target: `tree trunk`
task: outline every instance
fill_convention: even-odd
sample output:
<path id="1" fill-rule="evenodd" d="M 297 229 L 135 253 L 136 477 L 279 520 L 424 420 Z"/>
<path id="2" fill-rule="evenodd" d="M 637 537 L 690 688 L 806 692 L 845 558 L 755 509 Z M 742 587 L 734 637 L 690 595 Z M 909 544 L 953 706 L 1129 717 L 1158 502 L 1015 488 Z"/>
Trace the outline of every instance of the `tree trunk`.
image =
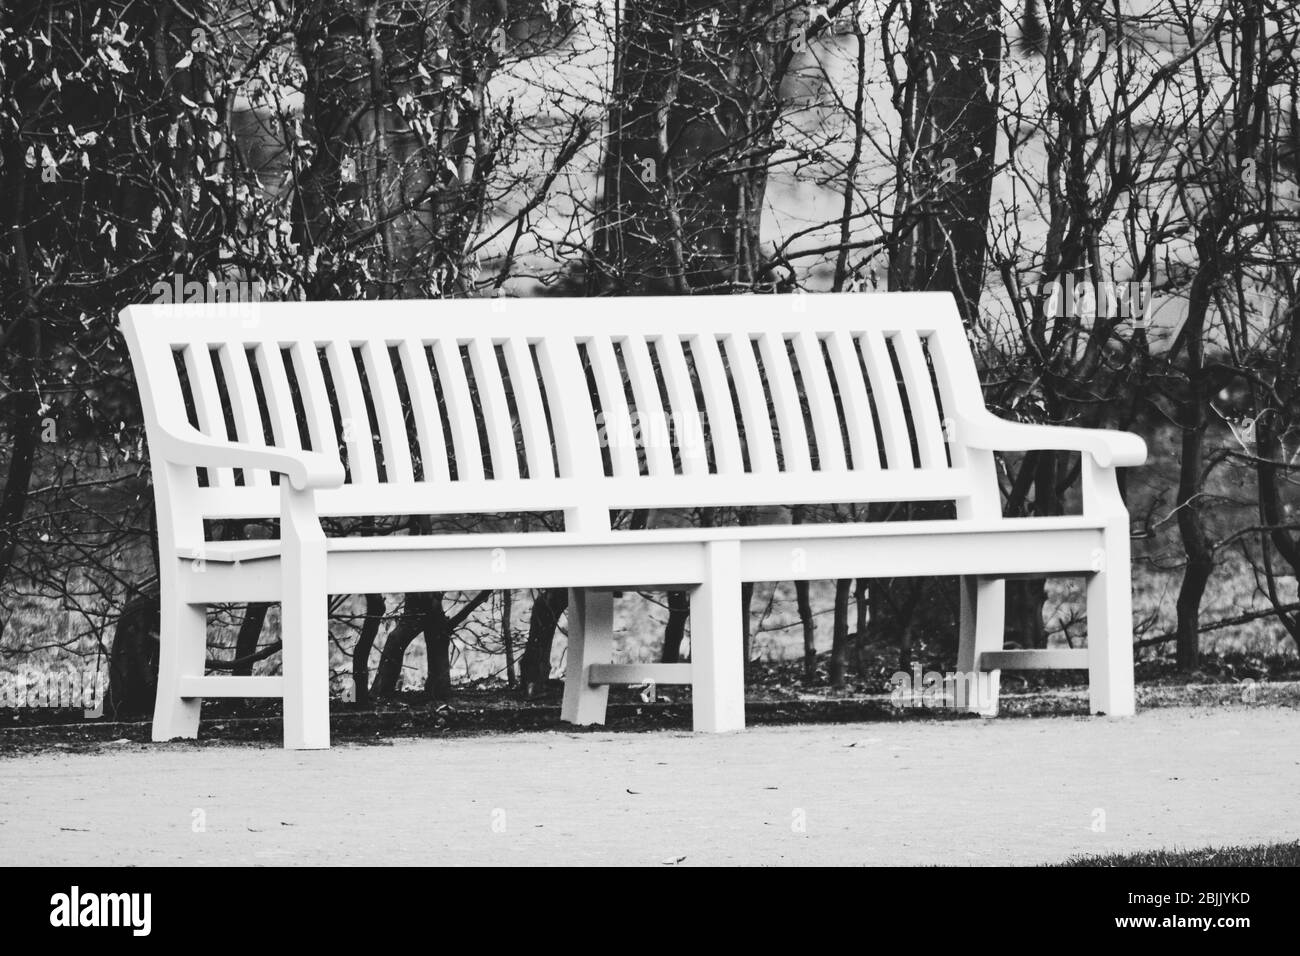
<path id="1" fill-rule="evenodd" d="M 158 593 L 140 595 L 125 606 L 116 624 L 109 659 L 109 681 L 104 700 L 104 713 L 111 720 L 128 720 L 148 716 L 153 710 L 157 686 L 160 620 Z"/>
<path id="2" fill-rule="evenodd" d="M 1176 419 L 1181 431 L 1177 515 L 1177 522 L 1188 564 L 1177 597 L 1176 648 L 1178 669 L 1186 673 L 1195 671 L 1199 664 L 1199 612 L 1206 585 L 1213 570 L 1214 552 L 1202 516 L 1203 466 L 1203 444 L 1207 425 L 1208 380 L 1205 368 L 1204 335 L 1213 289 L 1220 276 L 1217 225 L 1208 214 L 1196 240 L 1200 268 L 1189 291 L 1188 314 L 1181 334 L 1187 357 L 1187 384 L 1185 393 L 1177 400 Z"/>
<path id="3" fill-rule="evenodd" d="M 718 17 L 710 22 L 704 11 L 663 0 L 626 0 L 621 6 L 609 124 L 611 134 L 605 158 L 603 212 L 597 232 L 592 291 L 614 290 L 626 294 L 726 293 L 754 283 L 760 262 L 758 227 L 766 184 L 766 160 L 773 146 L 770 125 L 778 103 L 779 75 L 774 75 L 773 46 L 764 29 L 774 12 L 764 4 L 748 5 L 729 0 L 707 10 Z M 708 39 L 694 43 L 700 29 Z"/>
<path id="4" fill-rule="evenodd" d="M 451 643 L 454 626 L 443 611 L 441 598 L 433 603 L 430 623 L 425 632 L 427 671 L 425 694 L 430 701 L 441 702 L 449 700 L 452 695 L 452 686 L 450 664 Z"/>
<path id="5" fill-rule="evenodd" d="M 1200 491 L 1200 473 L 1204 429 L 1183 420 L 1178 495 L 1180 506 L 1177 522 L 1187 560 L 1187 564 L 1176 601 L 1176 655 L 1179 670 L 1189 674 L 1199 667 L 1199 612 L 1205 589 L 1213 569 L 1213 554 L 1197 504 L 1193 499 Z M 1194 420 L 1198 415 L 1188 407 L 1189 418 Z"/>
<path id="6" fill-rule="evenodd" d="M 803 640 L 803 680 L 809 684 L 816 679 L 816 670 L 815 621 L 810 601 L 810 582 L 806 580 L 795 581 L 797 609 L 800 617 Z"/>
<path id="7" fill-rule="evenodd" d="M 365 598 L 366 604 L 366 615 L 353 650 L 352 670 L 355 702 L 364 705 L 370 703 L 369 675 L 369 659 L 378 631 L 386 612 L 386 603 L 382 594 L 366 594 Z"/>
<path id="8" fill-rule="evenodd" d="M 406 595 L 398 622 L 390 632 L 384 644 L 369 695 L 378 698 L 389 697 L 396 693 L 401 676 L 404 657 L 410 645 L 431 626 L 435 596 L 430 594 L 412 593 Z"/>
<path id="9" fill-rule="evenodd" d="M 849 644 L 848 612 L 852 579 L 836 579 L 835 588 L 832 644 L 829 672 L 830 684 L 833 689 L 839 690 L 845 687 Z"/>
<path id="10" fill-rule="evenodd" d="M 1006 582 L 1006 640 L 1024 649 L 1045 648 L 1048 641 L 1043 617 L 1046 604 L 1046 583 L 1043 578 L 1029 579 L 1011 579 Z"/>
<path id="11" fill-rule="evenodd" d="M 3 493 L 0 497 L 0 587 L 4 584 L 12 570 L 18 553 L 19 529 L 26 509 L 35 455 L 41 428 L 39 391 L 34 388 L 22 388 L 12 401 L 14 410 L 13 443 Z M 6 622 L 0 620 L 0 635 Z"/>
<path id="12" fill-rule="evenodd" d="M 258 643 L 269 607 L 268 603 L 249 603 L 246 608 L 236 639 L 235 657 L 238 662 L 231 670 L 232 676 L 248 676 L 252 674 L 253 660 L 250 660 L 256 652 Z"/>
<path id="13" fill-rule="evenodd" d="M 910 96 L 903 101 L 904 153 L 900 158 L 900 183 L 890 260 L 890 290 L 944 290 L 954 294 L 964 322 L 970 327 L 978 316 L 983 285 L 991 187 L 997 132 L 997 99 L 1001 54 L 1000 4 L 995 0 L 915 0 L 906 49 Z"/>
<path id="14" fill-rule="evenodd" d="M 690 608 L 688 594 L 684 591 L 669 591 L 667 597 L 669 615 L 665 626 L 664 641 L 662 656 L 662 663 L 678 663 L 681 659 L 681 646 L 683 641 Z"/>
<path id="15" fill-rule="evenodd" d="M 893 98 L 901 120 L 894 212 L 889 239 L 888 287 L 892 291 L 946 291 L 953 294 L 964 322 L 970 328 L 978 317 L 983 286 L 994 156 L 998 135 L 997 114 L 1001 51 L 1000 4 L 993 0 L 917 0 L 911 5 L 905 50 L 906 74 Z M 947 584 L 930 580 L 887 579 L 877 581 L 871 591 L 871 628 L 881 634 L 897 634 L 902 641 L 901 658 L 910 658 L 919 615 L 938 624 L 933 612 L 941 608 Z M 907 504 L 900 513 L 912 519 L 938 517 L 935 504 Z"/>
<path id="16" fill-rule="evenodd" d="M 856 610 L 854 639 L 855 651 L 855 660 L 859 676 L 865 676 L 867 672 L 863 651 L 868 638 L 869 626 L 868 610 L 869 604 L 869 588 L 868 579 L 862 578 L 857 579 L 854 597 Z"/>
<path id="17" fill-rule="evenodd" d="M 564 588 L 541 589 L 534 598 L 530 618 L 527 642 L 520 660 L 520 688 L 524 696 L 530 698 L 543 695 L 550 677 L 553 639 L 560 618 L 569 605 L 569 591 Z"/>
<path id="18" fill-rule="evenodd" d="M 135 137 L 134 123 L 151 125 L 169 114 L 175 120 L 176 139 L 165 147 L 155 142 L 140 173 L 159 186 L 151 191 L 130 185 L 134 175 L 130 169 L 108 170 L 102 195 L 110 196 L 118 226 L 142 253 L 147 245 L 141 239 L 166 196 L 171 197 L 170 208 L 163 209 L 173 228 L 159 247 L 148 245 L 148 258 L 155 261 L 153 268 L 179 274 L 201 270 L 203 252 L 216 246 L 214 223 L 220 219 L 210 190 L 200 190 L 195 181 L 194 160 L 205 153 L 193 117 L 184 105 L 211 101 L 211 73 L 197 62 L 191 69 L 175 69 L 176 61 L 189 49 L 194 28 L 211 15 L 211 4 L 197 0 L 187 5 L 139 5 L 121 20 L 120 27 L 138 29 L 150 35 L 153 57 L 150 71 L 134 78 L 142 87 L 155 89 L 156 114 L 131 116 L 118 114 L 116 122 L 133 125 L 129 133 L 124 125 L 112 136 Z M 119 717 L 152 715 L 157 678 L 160 619 L 160 593 L 150 592 L 127 603 L 117 623 L 110 655 L 109 685 L 105 695 L 105 713 Z M 157 562 L 156 517 L 151 527 L 153 556 Z M 105 126 L 112 129 L 113 118 L 105 117 Z"/>
<path id="19" fill-rule="evenodd" d="M 751 666 L 751 612 L 753 596 L 755 588 L 754 582 L 742 582 L 741 587 L 741 607 L 742 639 L 744 666 L 747 677 Z"/>
<path id="20" fill-rule="evenodd" d="M 13 278 L 24 300 L 20 313 L 13 318 L 14 328 L 5 328 L 5 334 L 15 336 L 13 350 L 15 357 L 10 386 L 16 390 L 5 404 L 12 409 L 9 430 L 13 441 L 3 492 L 0 496 L 0 588 L 4 585 L 12 569 L 18 548 L 19 527 L 26 509 L 35 455 L 42 426 L 40 419 L 40 393 L 37 371 L 42 339 L 40 323 L 36 310 L 38 303 L 31 273 L 25 223 L 30 178 L 21 144 L 16 142 L 4 151 L 6 175 L 3 180 L 10 201 L 5 233 L 17 271 Z M 0 622 L 1 636 L 6 622 Z"/>
<path id="21" fill-rule="evenodd" d="M 306 129 L 317 144 L 312 165 L 297 181 L 293 237 L 319 266 L 310 286 L 311 298 L 401 298 L 462 293 L 469 289 L 463 258 L 467 238 L 481 210 L 482 175 L 494 137 L 479 135 L 485 86 L 499 58 L 483 54 L 488 28 L 501 17 L 498 3 L 452 0 L 441 20 L 404 3 L 314 1 L 298 21 L 297 48 L 307 73 L 303 110 Z M 395 691 L 407 646 L 424 632 L 431 652 L 428 689 L 439 696 L 448 690 L 450 625 L 439 631 L 434 626 L 448 619 L 426 594 L 406 594 L 404 613 L 385 643 L 371 693 L 379 697 Z M 428 135 L 406 115 L 398 97 L 403 90 L 418 90 L 420 107 L 436 118 L 437 135 Z M 452 64 L 436 89 L 420 81 L 436 58 Z"/>
<path id="22" fill-rule="evenodd" d="M 515 669 L 515 660 L 512 627 L 512 604 L 513 592 L 505 589 L 502 593 L 501 626 L 503 647 L 506 663 L 506 673 L 507 687 L 512 689 L 516 686 Z"/>

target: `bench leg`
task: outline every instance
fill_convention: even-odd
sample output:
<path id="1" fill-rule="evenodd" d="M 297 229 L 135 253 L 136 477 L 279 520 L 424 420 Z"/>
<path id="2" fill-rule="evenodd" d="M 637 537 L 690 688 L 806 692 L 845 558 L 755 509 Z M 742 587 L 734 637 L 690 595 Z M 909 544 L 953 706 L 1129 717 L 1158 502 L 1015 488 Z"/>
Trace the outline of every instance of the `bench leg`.
<path id="1" fill-rule="evenodd" d="M 613 592 L 571 588 L 568 609 L 568 644 L 564 692 L 561 717 L 566 722 L 578 725 L 604 724 L 609 690 L 608 685 L 592 686 L 587 679 L 589 665 L 611 663 L 613 647 Z"/>
<path id="2" fill-rule="evenodd" d="M 327 749 L 330 744 L 329 709 L 329 653 L 328 604 L 324 589 L 326 558 L 323 539 L 318 546 L 303 547 L 295 554 L 286 554 L 282 568 L 284 579 L 281 613 L 284 748 L 289 749 Z"/>
<path id="3" fill-rule="evenodd" d="M 693 729 L 698 732 L 719 732 L 743 729 L 745 725 L 744 700 L 744 670 L 739 571 L 740 554 L 738 541 L 723 541 L 708 544 L 705 581 L 692 592 L 690 609 L 693 712 Z"/>
<path id="4" fill-rule="evenodd" d="M 202 676 L 205 670 L 206 654 L 206 606 L 185 603 L 175 599 L 164 589 L 161 597 L 159 672 L 151 736 L 157 742 L 180 738 L 193 739 L 197 737 L 202 702 L 200 698 L 183 699 L 179 695 L 179 682 L 182 677 Z"/>
<path id="5" fill-rule="evenodd" d="M 979 663 L 981 653 L 1003 650 L 1005 627 L 1005 581 L 1001 579 L 967 576 L 960 578 L 960 630 L 958 660 L 958 708 L 987 717 L 997 717 L 1001 670 L 981 671 Z"/>
<path id="6" fill-rule="evenodd" d="M 1127 526 L 1115 524 L 1106 528 L 1100 570 L 1088 577 L 1086 589 L 1087 599 L 1089 686 L 1090 709 L 1092 713 L 1131 717 L 1135 712 L 1133 664 L 1129 539 Z"/>

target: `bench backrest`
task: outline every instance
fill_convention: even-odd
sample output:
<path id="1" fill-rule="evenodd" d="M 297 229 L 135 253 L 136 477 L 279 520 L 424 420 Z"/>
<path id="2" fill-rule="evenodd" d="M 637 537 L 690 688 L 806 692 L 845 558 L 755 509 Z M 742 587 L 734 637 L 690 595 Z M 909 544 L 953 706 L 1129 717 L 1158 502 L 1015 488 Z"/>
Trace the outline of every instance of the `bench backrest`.
<path id="1" fill-rule="evenodd" d="M 984 401 L 967 340 L 951 296 L 929 292 L 800 296 L 319 302 L 133 306 L 122 314 L 149 431 L 188 419 L 206 434 L 258 444 L 339 452 L 349 472 L 345 486 L 316 493 L 321 515 L 356 515 L 563 511 L 570 530 L 607 531 L 609 509 L 692 507 L 883 501 L 956 500 L 967 512 L 984 510 L 994 476 L 991 456 L 962 448 L 945 424 L 945 411 Z M 280 513 L 275 478 L 264 472 L 154 465 L 160 505 L 174 529 L 207 519 L 275 517 Z"/>

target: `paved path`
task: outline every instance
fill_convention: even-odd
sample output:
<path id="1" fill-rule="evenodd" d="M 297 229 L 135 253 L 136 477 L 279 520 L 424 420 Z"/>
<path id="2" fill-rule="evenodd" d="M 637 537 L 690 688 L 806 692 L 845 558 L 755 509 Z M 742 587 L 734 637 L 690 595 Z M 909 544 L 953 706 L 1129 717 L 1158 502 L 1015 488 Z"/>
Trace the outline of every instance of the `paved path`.
<path id="1" fill-rule="evenodd" d="M 667 733 L 548 733 L 410 740 L 303 754 L 253 747 L 123 744 L 107 752 L 0 759 L 0 863 L 72 864 L 512 864 L 1023 864 L 1060 861 L 1075 853 L 1266 842 L 1300 837 L 1300 710 L 1240 706 L 1216 709 L 1157 709 L 1128 720 L 1053 718 L 758 728 L 722 737 Z"/>

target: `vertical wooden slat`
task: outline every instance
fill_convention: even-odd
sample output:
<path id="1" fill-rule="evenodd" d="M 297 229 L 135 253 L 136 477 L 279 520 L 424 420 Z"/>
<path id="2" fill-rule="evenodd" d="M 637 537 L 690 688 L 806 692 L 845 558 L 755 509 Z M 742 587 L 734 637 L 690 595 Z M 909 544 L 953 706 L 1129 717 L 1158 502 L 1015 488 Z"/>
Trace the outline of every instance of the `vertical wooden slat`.
<path id="1" fill-rule="evenodd" d="M 915 431 L 920 462 L 922 468 L 948 467 L 942 424 L 934 392 L 933 384 L 918 333 L 908 331 L 897 333 L 893 339 L 909 401 L 913 427 Z"/>
<path id="2" fill-rule="evenodd" d="M 263 342 L 256 345 L 255 358 L 267 400 L 274 441 L 278 447 L 295 450 L 301 449 L 302 444 L 291 391 L 278 342 Z"/>
<path id="3" fill-rule="evenodd" d="M 228 440 L 229 436 L 227 432 L 212 362 L 212 356 L 207 343 L 197 342 L 184 349 L 184 359 L 195 405 L 199 429 L 207 435 Z M 221 467 L 207 469 L 209 483 L 215 487 L 232 487 L 234 483 L 233 468 Z"/>
<path id="4" fill-rule="evenodd" d="M 469 353 L 485 424 L 494 479 L 519 479 L 518 459 L 512 422 L 493 341 L 490 337 L 480 336 L 473 339 L 469 346 Z"/>
<path id="5" fill-rule="evenodd" d="M 675 426 L 674 433 L 684 475 L 708 474 L 708 464 L 703 427 L 680 340 L 676 334 L 666 334 L 654 339 Z"/>
<path id="6" fill-rule="evenodd" d="M 935 377 L 944 414 L 950 421 L 962 401 L 983 403 L 984 399 L 976 379 L 973 394 L 967 394 L 959 387 L 964 383 L 959 372 L 953 369 L 945 334 L 937 333 L 928 338 L 927 342 L 935 370 Z M 971 454 L 961 442 L 955 428 L 945 426 L 945 435 L 952 463 L 955 467 L 963 467 L 970 464 Z M 967 349 L 963 331 L 959 328 L 956 333 L 958 347 Z"/>
<path id="7" fill-rule="evenodd" d="M 458 480 L 484 480 L 483 459 L 477 428 L 477 416 L 473 406 L 457 340 L 453 338 L 438 338 L 431 347 L 438 371 L 452 434 Z"/>
<path id="8" fill-rule="evenodd" d="M 404 410 L 398 391 L 387 340 L 367 340 L 362 347 L 362 356 L 379 427 L 386 481 L 408 483 L 414 481 L 414 470 L 406 431 Z"/>
<path id="9" fill-rule="evenodd" d="M 379 481 L 373 438 L 362 386 L 350 340 L 331 340 L 325 348 L 337 397 L 344 442 L 347 449 L 352 484 L 373 484 Z"/>
<path id="10" fill-rule="evenodd" d="M 645 338 L 640 335 L 632 335 L 623 340 L 621 345 L 636 408 L 638 430 L 641 443 L 645 450 L 648 474 L 652 476 L 666 476 L 675 474 L 670 445 L 671 436 Z"/>
<path id="11" fill-rule="evenodd" d="M 772 396 L 780 436 L 784 470 L 788 472 L 805 472 L 811 470 L 810 448 L 801 410 L 800 402 L 782 333 L 763 333 L 759 340 L 760 354 Z"/>
<path id="12" fill-rule="evenodd" d="M 528 474 L 530 478 L 554 478 L 554 465 L 541 394 L 528 342 L 525 338 L 517 336 L 509 339 L 502 346 L 523 435 Z"/>
<path id="13" fill-rule="evenodd" d="M 820 471 L 843 471 L 847 466 L 839 417 L 818 336 L 811 331 L 803 330 L 794 336 L 795 352 L 818 447 L 818 466 Z"/>
<path id="14" fill-rule="evenodd" d="M 254 384 L 244 345 L 241 341 L 231 341 L 222 344 L 218 353 L 230 400 L 238 441 L 259 446 L 265 445 L 265 437 Z M 263 469 L 247 469 L 243 469 L 244 485 L 252 487 L 265 487 L 271 484 L 270 473 Z"/>
<path id="15" fill-rule="evenodd" d="M 405 338 L 399 346 L 399 354 L 412 404 L 422 464 L 423 480 L 428 481 L 450 481 L 447 451 L 438 399 L 423 341 L 413 338 Z"/>
<path id="16" fill-rule="evenodd" d="M 593 494 L 586 497 L 581 505 L 565 511 L 565 531 L 592 533 L 609 530 L 609 507 L 596 495 L 603 472 L 594 416 L 587 393 L 586 379 L 579 360 L 576 340 L 565 335 L 550 335 L 541 340 L 537 347 L 538 363 L 556 422 L 557 453 L 562 477 L 591 482 Z"/>
<path id="17" fill-rule="evenodd" d="M 634 477 L 640 474 L 635 444 L 635 437 L 622 379 L 610 338 L 601 334 L 586 341 L 586 348 L 599 396 L 603 419 L 603 433 L 609 449 L 612 470 L 615 477 Z"/>
<path id="18" fill-rule="evenodd" d="M 713 335 L 705 333 L 691 337 L 690 343 L 702 389 L 709 421 L 709 432 L 714 450 L 718 474 L 744 474 L 744 463 L 739 437 L 739 431 L 717 340 Z"/>
<path id="19" fill-rule="evenodd" d="M 871 385 L 886 453 L 887 467 L 894 469 L 912 469 L 914 465 L 905 416 L 893 368 L 883 334 L 877 330 L 862 333 L 860 341 L 862 355 Z"/>
<path id="20" fill-rule="evenodd" d="M 293 364 L 308 427 L 308 432 L 313 450 L 334 455 L 338 453 L 338 439 L 331 412 L 331 403 L 314 341 L 299 341 L 292 345 L 290 355 Z"/>
<path id="21" fill-rule="evenodd" d="M 934 365 L 944 411 L 951 417 L 961 407 L 976 409 L 984 407 L 983 392 L 965 329 L 954 303 L 949 300 L 939 312 L 929 332 L 927 342 Z M 959 428 L 955 428 L 949 434 L 949 448 L 953 464 L 968 470 L 973 485 L 972 494 L 955 500 L 956 514 L 959 519 L 978 518 L 996 519 L 1003 513 L 995 458 L 992 451 L 965 447 Z"/>
<path id="22" fill-rule="evenodd" d="M 747 334 L 735 334 L 723 340 L 745 427 L 745 443 L 749 457 L 751 472 L 755 474 L 772 474 L 779 471 L 766 396 L 753 352 L 752 341 Z"/>
<path id="23" fill-rule="evenodd" d="M 869 400 L 861 370 L 849 333 L 837 331 L 830 335 L 827 344 L 849 434 L 851 456 L 855 469 L 864 468 L 879 469 L 881 465 Z"/>

